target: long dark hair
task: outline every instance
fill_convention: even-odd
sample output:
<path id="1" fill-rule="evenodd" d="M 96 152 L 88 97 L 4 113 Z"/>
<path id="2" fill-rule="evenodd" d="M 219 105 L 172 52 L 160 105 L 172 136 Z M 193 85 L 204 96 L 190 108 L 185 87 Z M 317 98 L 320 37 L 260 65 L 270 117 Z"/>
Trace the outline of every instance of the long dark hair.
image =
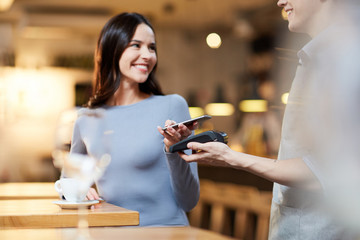
<path id="1" fill-rule="evenodd" d="M 114 95 L 114 94 L 120 85 L 121 74 L 119 66 L 119 60 L 135 33 L 137 26 L 142 23 L 147 25 L 155 32 L 149 21 L 143 16 L 137 13 L 123 13 L 113 17 L 106 23 L 101 32 L 97 42 L 97 47 L 95 52 L 94 63 L 95 68 L 94 69 L 93 90 L 92 95 L 89 100 L 87 106 L 91 108 L 98 107 L 106 103 L 109 98 Z M 140 91 L 148 94 L 163 95 L 163 93 L 155 77 L 155 74 L 157 63 L 145 82 L 139 84 Z"/>

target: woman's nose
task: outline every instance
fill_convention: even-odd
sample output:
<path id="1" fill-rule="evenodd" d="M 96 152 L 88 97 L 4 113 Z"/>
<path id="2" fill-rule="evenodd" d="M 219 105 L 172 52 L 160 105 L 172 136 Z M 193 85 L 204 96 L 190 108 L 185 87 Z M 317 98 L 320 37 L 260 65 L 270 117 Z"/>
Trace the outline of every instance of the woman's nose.
<path id="1" fill-rule="evenodd" d="M 151 57 L 152 55 L 152 54 L 148 48 L 147 47 L 143 47 L 141 50 L 141 57 L 147 59 Z"/>

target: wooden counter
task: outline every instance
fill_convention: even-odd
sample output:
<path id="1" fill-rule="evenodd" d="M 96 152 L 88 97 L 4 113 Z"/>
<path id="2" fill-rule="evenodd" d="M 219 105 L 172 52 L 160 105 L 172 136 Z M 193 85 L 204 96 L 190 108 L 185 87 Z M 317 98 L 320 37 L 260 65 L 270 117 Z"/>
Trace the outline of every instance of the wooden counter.
<path id="1" fill-rule="evenodd" d="M 77 227 L 78 215 L 78 211 L 75 209 L 62 209 L 52 202 L 59 199 L 28 199 L 26 200 L 0 200 L 0 229 L 9 228 L 50 228 L 73 227 Z M 94 205 L 93 204 L 93 209 L 88 209 L 88 216 L 89 226 L 110 226 L 139 225 L 139 212 L 129 210 L 104 202 Z"/>
<path id="2" fill-rule="evenodd" d="M 12 183 L 0 183 L 0 200 L 19 199 L 40 199 L 59 198 L 59 194 L 56 191 L 54 187 L 54 182 L 16 182 Z"/>
<path id="3" fill-rule="evenodd" d="M 96 228 L 89 228 L 89 239 L 94 240 L 100 239 L 105 240 L 123 239 L 130 240 L 208 240 L 230 240 L 231 238 L 209 231 L 192 227 L 155 227 L 157 228 L 149 227 L 100 227 Z M 76 236 L 77 230 L 76 228 L 63 228 L 61 229 L 31 229 L 9 230 L 0 230 L 0 239 L 15 239 L 38 240 L 72 240 Z"/>

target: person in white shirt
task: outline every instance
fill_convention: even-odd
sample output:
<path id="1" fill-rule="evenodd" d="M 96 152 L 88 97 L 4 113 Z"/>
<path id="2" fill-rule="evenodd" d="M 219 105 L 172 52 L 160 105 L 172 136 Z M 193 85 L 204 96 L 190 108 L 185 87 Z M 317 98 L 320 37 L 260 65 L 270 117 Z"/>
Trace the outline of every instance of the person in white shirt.
<path id="1" fill-rule="evenodd" d="M 274 182 L 269 239 L 300 240 L 311 239 L 322 240 L 359 239 L 354 229 L 359 229 L 359 191 L 355 184 L 360 182 L 360 152 L 358 147 L 360 132 L 360 109 L 358 105 L 360 101 L 360 73 L 358 65 L 360 61 L 360 44 L 359 29 L 355 24 L 359 22 L 360 2 L 352 0 L 280 0 L 276 3 L 287 13 L 289 31 L 309 34 L 312 39 L 298 53 L 299 63 L 289 96 L 283 120 L 281 143 L 277 160 L 259 157 L 231 150 L 227 145 L 217 142 L 211 142 L 203 144 L 194 142 L 187 146 L 198 153 L 190 155 L 180 154 L 187 162 L 195 162 L 232 167 L 250 172 Z M 329 211 L 329 206 L 335 206 L 336 211 Z M 344 201 L 339 203 L 333 199 Z"/>

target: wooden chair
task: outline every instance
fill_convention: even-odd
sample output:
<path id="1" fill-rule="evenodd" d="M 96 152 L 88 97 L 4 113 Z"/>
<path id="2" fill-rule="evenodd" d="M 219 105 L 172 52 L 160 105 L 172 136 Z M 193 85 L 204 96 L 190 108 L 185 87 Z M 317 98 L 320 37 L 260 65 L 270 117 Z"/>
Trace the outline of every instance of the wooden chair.
<path id="1" fill-rule="evenodd" d="M 201 179 L 200 184 L 200 197 L 198 205 L 189 213 L 189 220 L 191 225 L 212 230 L 219 233 L 229 235 L 241 239 L 250 239 L 263 240 L 267 238 L 268 230 L 270 208 L 271 200 L 268 193 L 259 192 L 255 187 L 226 183 L 219 183 L 208 180 Z"/>
<path id="2" fill-rule="evenodd" d="M 257 213 L 258 217 L 257 227 L 256 232 L 257 239 L 267 239 L 268 237 L 269 223 L 270 217 L 270 213 L 272 198 L 272 192 L 270 191 L 261 191 L 258 199 L 258 203 L 254 205 L 254 208 Z"/>

